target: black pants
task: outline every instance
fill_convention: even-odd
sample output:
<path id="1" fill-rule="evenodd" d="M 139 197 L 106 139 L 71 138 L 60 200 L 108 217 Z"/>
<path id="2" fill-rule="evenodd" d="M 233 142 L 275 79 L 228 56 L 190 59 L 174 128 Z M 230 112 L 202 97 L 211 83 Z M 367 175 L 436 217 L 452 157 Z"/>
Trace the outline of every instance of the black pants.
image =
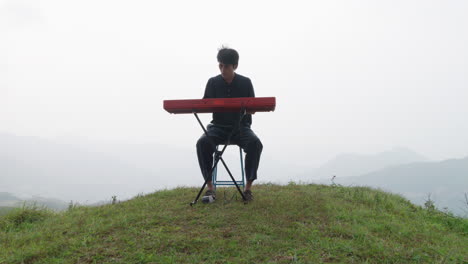
<path id="1" fill-rule="evenodd" d="M 232 128 L 221 127 L 210 123 L 207 127 L 207 133 L 209 138 L 204 134 L 201 136 L 196 145 L 197 149 L 197 154 L 199 163 L 203 177 L 211 180 L 212 176 L 210 172 L 213 165 L 213 155 L 216 149 L 216 145 L 222 144 L 226 142 L 232 130 Z M 232 135 L 230 143 L 240 146 L 246 154 L 245 159 L 245 167 L 246 177 L 248 181 L 255 180 L 257 179 L 257 171 L 263 146 L 260 140 L 250 128 L 246 126 L 241 126 L 241 128 Z"/>

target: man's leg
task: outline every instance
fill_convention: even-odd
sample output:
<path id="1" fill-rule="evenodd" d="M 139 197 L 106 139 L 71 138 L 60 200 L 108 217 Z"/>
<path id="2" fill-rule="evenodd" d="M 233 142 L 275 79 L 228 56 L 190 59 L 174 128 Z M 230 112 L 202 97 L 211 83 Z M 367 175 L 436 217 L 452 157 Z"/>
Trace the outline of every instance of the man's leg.
<path id="1" fill-rule="evenodd" d="M 247 183 L 245 187 L 245 191 L 250 191 L 253 183 L 253 181 L 257 179 L 257 172 L 260 160 L 260 158 L 263 148 L 263 146 L 260 140 L 252 130 L 248 127 L 242 127 L 241 132 L 239 136 L 239 146 L 246 152 L 245 161 L 245 169 L 246 173 Z"/>
<path id="2" fill-rule="evenodd" d="M 248 180 L 246 185 L 245 188 L 245 192 L 247 190 L 251 190 L 252 184 L 253 184 L 253 180 Z"/>
<path id="3" fill-rule="evenodd" d="M 216 149 L 216 145 L 217 145 L 224 141 L 226 136 L 226 132 L 222 129 L 210 124 L 207 129 L 207 133 L 209 137 L 204 134 L 200 137 L 196 144 L 198 160 L 202 174 L 205 180 L 209 179 L 207 182 L 207 186 L 208 190 L 214 190 L 214 186 L 211 179 L 212 177 L 211 171 L 213 164 L 213 155 Z"/>

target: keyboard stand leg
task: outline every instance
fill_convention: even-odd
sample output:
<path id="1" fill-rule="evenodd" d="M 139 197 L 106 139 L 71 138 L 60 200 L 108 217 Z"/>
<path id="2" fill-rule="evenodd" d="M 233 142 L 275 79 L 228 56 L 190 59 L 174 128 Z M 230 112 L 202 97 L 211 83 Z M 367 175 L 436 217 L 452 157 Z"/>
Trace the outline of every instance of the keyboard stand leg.
<path id="1" fill-rule="evenodd" d="M 194 201 L 189 204 L 192 206 L 197 203 L 198 200 L 206 185 L 210 178 L 209 178 L 212 174 L 218 163 L 221 158 L 222 160 L 221 156 L 225 150 L 227 146 L 226 144 L 222 150 L 219 155 L 216 155 L 214 164 L 210 171 L 208 178 L 206 179 L 197 196 Z M 224 164 L 224 161 L 223 162 Z"/>
<path id="2" fill-rule="evenodd" d="M 231 178 L 231 179 L 239 192 L 244 202 L 246 202 L 246 199 L 238 184 L 237 185 L 237 181 L 234 178 L 228 167 L 222 158 L 220 157 L 221 160 L 224 166 Z"/>

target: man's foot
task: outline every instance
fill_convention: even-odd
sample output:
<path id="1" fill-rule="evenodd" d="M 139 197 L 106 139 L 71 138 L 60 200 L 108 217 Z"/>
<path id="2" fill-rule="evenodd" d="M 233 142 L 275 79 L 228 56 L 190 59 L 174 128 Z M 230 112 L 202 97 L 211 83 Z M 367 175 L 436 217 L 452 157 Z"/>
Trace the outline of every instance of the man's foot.
<path id="1" fill-rule="evenodd" d="M 245 199 L 245 201 L 249 202 L 253 201 L 253 197 L 254 198 L 252 193 L 251 190 L 246 190 L 245 192 L 244 190 L 244 194 L 243 192 Z"/>
<path id="2" fill-rule="evenodd" d="M 204 193 L 206 194 L 202 197 L 202 202 L 205 203 L 211 203 L 215 201 L 216 197 L 215 191 L 213 190 L 208 190 Z"/>

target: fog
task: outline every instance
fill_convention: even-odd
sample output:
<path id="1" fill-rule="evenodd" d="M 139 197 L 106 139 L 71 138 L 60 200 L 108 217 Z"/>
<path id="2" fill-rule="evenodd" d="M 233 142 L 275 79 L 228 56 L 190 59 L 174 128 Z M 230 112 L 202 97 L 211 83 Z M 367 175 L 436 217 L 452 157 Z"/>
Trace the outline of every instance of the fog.
<path id="1" fill-rule="evenodd" d="M 341 153 L 371 154 L 398 147 L 409 148 L 434 161 L 468 156 L 468 30 L 468 1 L 243 1 L 104 1 L 0 0 L 0 132 L 21 136 L 32 136 L 60 142 L 115 142 L 133 144 L 158 144 L 192 150 L 202 132 L 193 115 L 171 115 L 163 110 L 162 103 L 165 99 L 201 98 L 208 78 L 218 74 L 216 54 L 220 45 L 228 45 L 240 53 L 238 73 L 251 78 L 257 96 L 276 96 L 277 102 L 276 112 L 254 114 L 252 128 L 263 141 L 265 158 L 303 167 L 317 167 Z M 208 113 L 201 116 L 206 124 L 212 119 Z"/>

